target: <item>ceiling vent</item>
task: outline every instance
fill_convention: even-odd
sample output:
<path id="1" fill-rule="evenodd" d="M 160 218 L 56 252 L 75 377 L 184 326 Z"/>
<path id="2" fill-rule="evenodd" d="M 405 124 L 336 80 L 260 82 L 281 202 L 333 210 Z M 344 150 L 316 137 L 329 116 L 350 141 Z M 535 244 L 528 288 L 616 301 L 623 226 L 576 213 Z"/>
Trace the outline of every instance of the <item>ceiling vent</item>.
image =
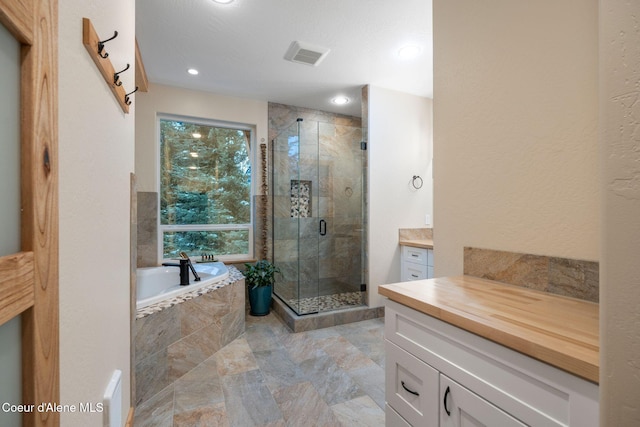
<path id="1" fill-rule="evenodd" d="M 330 49 L 314 46 L 303 42 L 293 41 L 284 57 L 288 61 L 314 66 L 317 66 L 326 56 L 329 53 Z"/>

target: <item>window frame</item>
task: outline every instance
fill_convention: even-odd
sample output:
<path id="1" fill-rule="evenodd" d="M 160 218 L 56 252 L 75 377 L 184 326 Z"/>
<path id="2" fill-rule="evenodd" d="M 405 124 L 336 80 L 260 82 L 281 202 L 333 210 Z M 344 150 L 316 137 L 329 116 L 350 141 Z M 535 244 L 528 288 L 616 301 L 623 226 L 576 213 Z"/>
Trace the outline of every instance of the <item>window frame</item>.
<path id="1" fill-rule="evenodd" d="M 211 231 L 248 230 L 248 254 L 215 255 L 217 260 L 225 262 L 239 262 L 253 259 L 255 250 L 254 245 L 254 226 L 255 222 L 254 203 L 256 170 L 255 166 L 256 126 L 250 124 L 197 117 L 163 113 L 159 113 L 156 117 L 156 154 L 155 164 L 157 168 L 156 184 L 158 189 L 157 196 L 157 221 L 158 259 L 161 263 L 169 260 L 164 257 L 164 232 L 196 231 Z M 161 120 L 178 121 L 207 126 L 250 131 L 248 156 L 250 164 L 250 187 L 249 200 L 250 222 L 239 224 L 217 224 L 179 225 L 173 224 L 169 225 L 161 223 L 160 207 L 161 193 Z"/>

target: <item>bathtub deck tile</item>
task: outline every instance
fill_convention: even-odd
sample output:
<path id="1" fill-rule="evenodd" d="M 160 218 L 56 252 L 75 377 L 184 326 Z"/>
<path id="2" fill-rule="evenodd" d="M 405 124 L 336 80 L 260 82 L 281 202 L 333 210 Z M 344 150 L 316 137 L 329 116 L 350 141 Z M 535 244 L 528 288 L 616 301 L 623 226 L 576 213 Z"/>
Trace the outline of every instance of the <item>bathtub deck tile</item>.
<path id="1" fill-rule="evenodd" d="M 225 315 L 221 320 L 221 334 L 220 341 L 222 347 L 230 343 L 245 331 L 245 314 L 244 310 L 235 310 Z"/>
<path id="2" fill-rule="evenodd" d="M 245 296 L 246 292 L 245 287 L 245 280 L 243 279 L 234 283 L 231 288 L 229 298 L 230 296 L 230 306 L 232 311 L 239 310 L 244 312 L 245 308 Z"/>
<path id="3" fill-rule="evenodd" d="M 146 317 L 195 298 L 212 293 L 214 294 L 221 289 L 223 290 L 223 294 L 230 291 L 227 289 L 222 289 L 239 281 L 244 281 L 244 277 L 240 271 L 235 267 L 231 265 L 228 265 L 229 276 L 225 279 L 217 283 L 168 299 L 137 310 L 136 315 L 136 319 L 140 319 Z M 227 295 L 226 300 L 226 308 L 221 306 L 221 309 L 229 309 L 229 298 Z M 213 295 L 211 296 L 215 298 L 217 296 Z"/>
<path id="4" fill-rule="evenodd" d="M 204 327 L 188 336 L 172 344 L 168 348 L 169 372 L 169 377 L 173 380 L 177 379 L 191 370 L 208 358 L 221 348 L 221 328 L 217 325 L 214 324 Z"/>
<path id="5" fill-rule="evenodd" d="M 178 310 L 180 319 L 181 337 L 185 337 L 213 323 L 213 314 L 217 308 L 206 298 L 195 298 L 173 307 Z M 218 292 L 213 292 L 214 294 Z"/>
<path id="6" fill-rule="evenodd" d="M 179 317 L 178 311 L 176 307 L 172 307 L 157 313 L 155 316 L 151 316 L 136 320 L 135 325 L 135 349 L 136 357 L 152 354 L 166 348 L 181 337 Z"/>
<path id="7" fill-rule="evenodd" d="M 172 384 L 172 380 L 169 375 L 169 371 L 167 350 L 166 348 L 158 352 L 152 354 L 136 363 L 135 372 L 136 370 L 136 402 L 140 403 L 150 398 L 166 387 Z"/>

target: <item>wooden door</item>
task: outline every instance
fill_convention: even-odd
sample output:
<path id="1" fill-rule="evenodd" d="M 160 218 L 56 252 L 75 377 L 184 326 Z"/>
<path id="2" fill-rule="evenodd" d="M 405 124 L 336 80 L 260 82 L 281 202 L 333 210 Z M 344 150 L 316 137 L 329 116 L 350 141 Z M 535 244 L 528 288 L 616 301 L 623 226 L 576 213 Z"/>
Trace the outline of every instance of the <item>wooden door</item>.
<path id="1" fill-rule="evenodd" d="M 0 0 L 0 22 L 20 44 L 20 248 L 19 252 L 0 257 L 0 326 L 17 317 L 21 318 L 22 388 L 22 404 L 59 403 L 59 336 L 58 303 L 58 209 L 57 74 L 57 0 Z M 60 422 L 59 413 L 33 411 L 24 413 L 23 426 L 58 426 Z"/>

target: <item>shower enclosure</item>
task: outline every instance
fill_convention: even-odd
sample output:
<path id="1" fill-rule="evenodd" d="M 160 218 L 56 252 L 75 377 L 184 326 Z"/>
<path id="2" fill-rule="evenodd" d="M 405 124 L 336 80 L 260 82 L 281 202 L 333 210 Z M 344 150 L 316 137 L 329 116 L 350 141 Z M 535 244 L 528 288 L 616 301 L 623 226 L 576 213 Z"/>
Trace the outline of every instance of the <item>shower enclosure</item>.
<path id="1" fill-rule="evenodd" d="M 356 306 L 365 305 L 365 241 L 366 237 L 365 198 L 365 176 L 366 154 L 362 141 L 362 128 L 298 119 L 276 137 L 272 144 L 272 168 L 273 262 L 282 269 L 282 277 L 277 277 L 274 293 L 299 315 L 315 313 Z"/>

